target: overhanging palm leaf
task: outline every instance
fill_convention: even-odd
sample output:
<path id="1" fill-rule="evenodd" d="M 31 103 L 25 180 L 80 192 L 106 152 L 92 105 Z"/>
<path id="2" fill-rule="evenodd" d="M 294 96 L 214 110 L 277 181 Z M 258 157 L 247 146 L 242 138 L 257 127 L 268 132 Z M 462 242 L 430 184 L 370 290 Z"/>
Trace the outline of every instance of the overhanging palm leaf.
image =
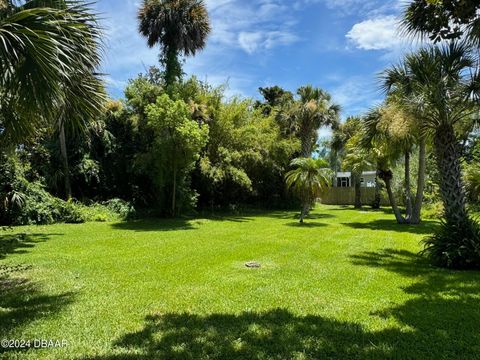
<path id="1" fill-rule="evenodd" d="M 94 15 L 81 1 L 29 1 L 25 6 L 13 7 L 11 4 L 0 20 L 0 70 L 2 74 L 0 78 L 0 104 L 2 116 L 2 142 L 15 142 L 23 139 L 44 121 L 52 121 L 58 114 L 59 105 L 65 102 L 65 89 L 80 79 L 91 78 L 100 61 L 98 46 L 100 34 Z M 102 94 L 102 91 L 94 93 L 82 93 L 84 98 Z M 36 8 L 40 5 L 57 6 L 59 8 L 47 7 Z M 102 82 L 96 76 L 98 84 Z M 13 112 L 15 117 L 8 116 Z"/>

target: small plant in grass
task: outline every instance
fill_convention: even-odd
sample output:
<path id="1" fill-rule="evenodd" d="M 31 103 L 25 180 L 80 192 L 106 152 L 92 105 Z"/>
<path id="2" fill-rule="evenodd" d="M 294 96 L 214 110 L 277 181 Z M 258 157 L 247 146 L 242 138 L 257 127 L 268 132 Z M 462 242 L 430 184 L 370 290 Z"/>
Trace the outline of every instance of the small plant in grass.
<path id="1" fill-rule="evenodd" d="M 480 224 L 474 220 L 469 218 L 462 223 L 448 222 L 442 221 L 440 227 L 436 230 L 434 234 L 423 240 L 425 247 L 422 253 L 431 259 L 434 264 L 438 266 L 456 269 L 476 269 L 480 268 Z"/>

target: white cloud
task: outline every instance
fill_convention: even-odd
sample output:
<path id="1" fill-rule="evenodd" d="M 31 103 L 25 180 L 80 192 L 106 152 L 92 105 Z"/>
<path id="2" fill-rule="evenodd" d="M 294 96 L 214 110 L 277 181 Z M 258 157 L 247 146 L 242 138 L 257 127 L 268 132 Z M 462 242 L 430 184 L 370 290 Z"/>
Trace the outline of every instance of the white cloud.
<path id="1" fill-rule="evenodd" d="M 299 8 L 312 4 L 322 3 L 329 9 L 333 10 L 342 15 L 355 15 L 366 16 L 364 15 L 374 16 L 397 13 L 401 10 L 405 2 L 410 0 L 296 0 L 294 7 Z"/>
<path id="2" fill-rule="evenodd" d="M 357 48 L 365 50 L 392 50 L 405 45 L 405 40 L 403 40 L 399 34 L 398 27 L 398 18 L 394 16 L 385 16 L 367 20 L 355 24 L 347 34 L 346 36 Z"/>
<path id="3" fill-rule="evenodd" d="M 263 32 L 259 31 L 255 32 L 245 32 L 241 31 L 238 36 L 238 41 L 241 48 L 249 54 L 252 54 L 260 49 L 268 50 L 276 46 L 287 45 L 295 42 L 299 39 L 293 34 L 288 32 L 276 31 L 269 31 Z"/>

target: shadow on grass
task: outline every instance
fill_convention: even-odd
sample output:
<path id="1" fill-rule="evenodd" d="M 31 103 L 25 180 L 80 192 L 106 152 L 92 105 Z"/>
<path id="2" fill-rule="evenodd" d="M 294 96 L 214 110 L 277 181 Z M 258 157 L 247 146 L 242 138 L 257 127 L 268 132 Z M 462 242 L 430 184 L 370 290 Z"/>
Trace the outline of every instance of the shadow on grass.
<path id="1" fill-rule="evenodd" d="M 373 213 L 381 213 L 390 215 L 394 216 L 393 210 L 389 207 L 381 207 L 378 209 L 374 209 L 370 207 L 372 206 L 364 205 L 361 209 L 357 209 L 352 205 L 339 205 L 335 207 L 332 207 L 336 205 L 330 205 L 328 209 L 328 211 L 343 211 L 348 210 L 364 212 Z"/>
<path id="2" fill-rule="evenodd" d="M 0 334 L 5 336 L 29 323 L 41 318 L 45 318 L 58 312 L 65 306 L 73 301 L 74 294 L 70 292 L 57 295 L 47 295 L 43 293 L 39 285 L 27 279 L 17 276 L 28 268 L 20 266 L 11 267 L 3 265 L 0 268 L 0 308 L 4 308 L 0 311 Z M 0 347 L 0 354 L 2 349 Z"/>
<path id="3" fill-rule="evenodd" d="M 284 309 L 276 309 L 264 312 L 246 312 L 239 314 L 213 314 L 205 316 L 185 313 L 174 313 L 150 315 L 146 317 L 144 326 L 141 330 L 124 335 L 113 344 L 116 354 L 89 358 L 88 359 L 232 359 L 323 359 L 327 358 L 354 359 L 416 358 L 420 359 L 454 358 L 475 358 L 480 342 L 478 335 L 472 328 L 479 319 L 478 311 L 471 315 L 468 323 L 463 325 L 442 312 L 452 306 L 456 307 L 462 315 L 473 310 L 474 303 L 464 302 L 457 304 L 454 299 L 437 303 L 432 306 L 424 301 L 406 304 L 375 316 L 395 317 L 399 321 L 413 328 L 408 332 L 396 327 L 371 332 L 358 324 L 314 315 L 298 316 Z M 422 315 L 422 310 L 429 310 L 434 312 Z M 446 314 L 455 314 L 455 308 Z"/>
<path id="4" fill-rule="evenodd" d="M 390 231 L 406 233 L 423 234 L 431 234 L 439 223 L 434 221 L 423 221 L 421 224 L 417 225 L 400 224 L 396 223 L 394 219 L 379 219 L 377 220 L 371 221 L 363 223 L 364 222 L 341 223 L 344 225 L 356 229 L 374 230 L 375 231 L 379 230 L 384 231 Z"/>
<path id="5" fill-rule="evenodd" d="M 133 359 L 290 359 L 296 358 L 307 359 L 383 359 L 387 358 L 408 359 L 477 359 L 480 349 L 480 334 L 477 329 L 480 319 L 480 272 L 451 272 L 432 268 L 419 256 L 410 252 L 388 249 L 381 252 L 367 252 L 351 258 L 355 265 L 382 268 L 415 280 L 403 290 L 411 296 L 406 302 L 389 306 L 368 315 L 385 320 L 383 324 L 396 324 L 379 330 L 368 329 L 357 323 L 337 320 L 316 315 L 299 316 L 285 309 L 274 309 L 263 312 L 245 312 L 238 314 L 228 314 L 218 313 L 206 315 L 183 313 L 152 314 L 147 316 L 142 329 L 123 335 L 113 343 L 112 354 L 87 358 L 96 360 Z"/>
<path id="6" fill-rule="evenodd" d="M 4 338 L 11 333 L 29 323 L 41 318 L 47 317 L 56 313 L 63 307 L 72 301 L 73 297 L 73 293 L 66 293 L 59 295 L 46 295 L 41 289 L 40 285 L 26 278 L 24 273 L 31 269 L 31 266 L 22 264 L 4 264 L 0 261 L 0 338 Z M 4 259 L 11 254 L 25 253 L 32 248 L 38 243 L 47 241 L 50 237 L 60 235 L 51 233 L 25 234 L 4 233 L 0 235 L 0 260 Z M 7 349 L 0 348 L 0 353 L 8 351 Z"/>
<path id="7" fill-rule="evenodd" d="M 304 229 L 311 228 L 316 228 L 328 226 L 327 224 L 315 222 L 309 222 L 308 219 L 303 223 L 298 222 L 291 222 L 284 224 L 286 226 L 300 228 L 306 228 Z"/>
<path id="8" fill-rule="evenodd" d="M 283 212 L 278 212 L 266 213 L 259 215 L 262 217 L 272 218 L 279 219 L 295 219 L 299 220 L 300 218 L 300 213 L 298 212 L 287 211 Z M 332 214 L 324 213 L 319 213 L 315 212 L 317 213 L 312 213 L 308 215 L 305 219 L 307 220 L 324 219 L 335 218 L 336 216 Z"/>
<path id="9" fill-rule="evenodd" d="M 168 219 L 164 218 L 148 218 L 130 221 L 120 222 L 111 224 L 112 228 L 120 230 L 147 231 L 169 231 L 190 230 L 194 230 L 198 229 L 198 225 L 204 220 L 223 222 L 234 222 L 238 223 L 252 221 L 253 219 L 247 216 L 235 215 L 229 215 L 213 215 L 197 217 L 172 218 Z"/>
<path id="10" fill-rule="evenodd" d="M 57 236 L 63 234 L 43 234 L 39 233 L 29 234 L 22 233 L 18 234 L 10 233 L 0 233 L 0 260 L 4 259 L 8 254 L 19 254 L 26 253 L 28 249 L 32 248 L 38 243 L 47 241 L 51 236 Z"/>

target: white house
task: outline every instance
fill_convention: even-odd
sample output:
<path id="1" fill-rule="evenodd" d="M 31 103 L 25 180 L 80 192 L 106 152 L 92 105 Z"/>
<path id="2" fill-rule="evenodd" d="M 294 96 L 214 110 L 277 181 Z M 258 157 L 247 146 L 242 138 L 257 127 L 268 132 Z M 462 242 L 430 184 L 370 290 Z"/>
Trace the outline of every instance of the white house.
<path id="1" fill-rule="evenodd" d="M 336 177 L 333 182 L 333 187 L 346 188 L 355 187 L 352 179 L 352 172 L 337 172 Z M 361 187 L 368 188 L 374 188 L 376 185 L 376 171 L 363 171 L 361 178 Z"/>

